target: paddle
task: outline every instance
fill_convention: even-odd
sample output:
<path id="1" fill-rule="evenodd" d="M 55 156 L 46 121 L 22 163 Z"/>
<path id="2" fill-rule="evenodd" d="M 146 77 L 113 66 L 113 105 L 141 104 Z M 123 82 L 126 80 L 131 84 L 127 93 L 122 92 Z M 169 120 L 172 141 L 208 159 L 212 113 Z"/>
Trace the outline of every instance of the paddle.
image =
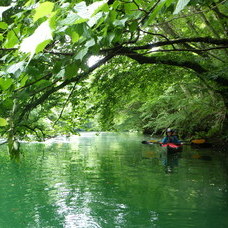
<path id="1" fill-rule="evenodd" d="M 160 144 L 162 143 L 156 140 L 149 140 L 147 141 L 142 141 L 143 144 Z"/>
<path id="2" fill-rule="evenodd" d="M 168 146 L 172 148 L 178 148 L 182 145 L 177 145 L 173 143 L 168 143 L 162 144 L 161 142 L 154 140 L 149 140 L 147 141 L 142 141 L 143 144 L 158 144 L 162 146 L 163 147 L 167 147 Z"/>
<path id="3" fill-rule="evenodd" d="M 191 143 L 200 144 L 202 144 L 206 142 L 206 140 L 204 139 L 194 139 L 196 140 L 191 140 Z"/>
<path id="4" fill-rule="evenodd" d="M 185 141 L 180 141 L 186 145 L 195 144 L 203 144 L 207 141 L 204 139 L 193 139 L 195 140 Z"/>
<path id="5" fill-rule="evenodd" d="M 195 140 L 187 141 L 181 141 L 182 145 L 186 145 L 197 144 L 203 144 L 207 141 L 204 139 L 193 139 Z M 160 144 L 162 143 L 156 140 L 149 140 L 147 141 L 142 141 L 143 144 Z"/>

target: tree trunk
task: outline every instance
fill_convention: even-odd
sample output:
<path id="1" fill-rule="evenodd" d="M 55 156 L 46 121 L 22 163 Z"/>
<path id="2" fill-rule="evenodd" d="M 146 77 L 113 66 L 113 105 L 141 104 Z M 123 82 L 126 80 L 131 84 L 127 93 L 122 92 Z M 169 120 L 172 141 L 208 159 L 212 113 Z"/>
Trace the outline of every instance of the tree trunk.
<path id="1" fill-rule="evenodd" d="M 11 159 L 16 159 L 20 157 L 20 144 L 16 138 L 16 137 L 11 129 L 8 135 L 8 148 Z"/>
<path id="2" fill-rule="evenodd" d="M 15 112 L 17 104 L 17 100 L 15 99 L 14 98 L 14 102 L 10 118 L 9 122 L 10 128 L 8 134 L 8 138 L 7 140 L 8 144 L 8 148 L 11 159 L 16 159 L 20 157 L 20 144 L 17 139 L 16 136 L 15 119 Z"/>

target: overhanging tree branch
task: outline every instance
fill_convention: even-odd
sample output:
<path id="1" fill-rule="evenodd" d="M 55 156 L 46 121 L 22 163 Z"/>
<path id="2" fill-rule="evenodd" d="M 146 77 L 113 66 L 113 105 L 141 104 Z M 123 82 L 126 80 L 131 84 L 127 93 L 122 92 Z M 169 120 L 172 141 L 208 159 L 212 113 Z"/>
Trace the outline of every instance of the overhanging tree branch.
<path id="1" fill-rule="evenodd" d="M 67 79 L 57 86 L 54 87 L 54 86 L 47 91 L 42 94 L 41 96 L 31 103 L 28 103 L 28 104 L 24 106 L 23 110 L 19 110 L 19 112 L 21 111 L 21 114 L 19 115 L 19 119 L 23 119 L 23 118 L 27 112 L 28 113 L 39 105 L 46 101 L 49 97 L 49 96 L 63 88 L 68 85 L 74 82 L 77 83 L 86 78 L 87 74 L 88 75 L 100 66 L 106 63 L 107 62 L 117 54 L 118 49 L 117 49 L 92 66 L 93 67 L 90 67 L 88 71 L 82 73 L 70 79 Z"/>
<path id="2" fill-rule="evenodd" d="M 218 47 L 211 48 L 201 49 L 160 49 L 152 51 L 148 51 L 146 54 L 158 52 L 196 52 L 196 51 L 200 52 L 200 51 L 204 52 L 212 50 L 221 49 L 227 49 L 228 47 L 228 46 L 222 46 Z"/>
<path id="3" fill-rule="evenodd" d="M 161 64 L 175 66 L 182 67 L 194 70 L 197 73 L 201 73 L 199 74 L 206 73 L 207 71 L 207 70 L 201 66 L 201 65 L 194 61 L 177 61 L 170 59 L 155 56 L 151 56 L 149 57 L 139 54 L 136 52 L 132 51 L 132 50 L 127 48 L 123 48 L 119 54 L 121 55 L 121 54 L 126 56 L 137 61 L 138 63 L 143 64 Z"/>
<path id="4" fill-rule="evenodd" d="M 141 46 L 131 47 L 131 50 L 137 50 L 150 49 L 155 47 L 159 47 L 169 45 L 176 44 L 180 44 L 192 42 L 205 43 L 219 45 L 228 45 L 228 39 L 217 39 L 209 37 L 197 37 L 195 38 L 187 38 L 172 40 L 158 42 Z"/>
<path id="5" fill-rule="evenodd" d="M 228 39 L 220 39 L 209 37 L 196 37 L 194 38 L 184 38 L 180 39 L 172 40 L 161 41 L 145 45 L 139 46 L 130 47 L 132 51 L 141 50 L 151 49 L 157 47 L 166 46 L 175 44 L 194 43 L 205 43 L 215 45 L 228 45 Z M 73 52 L 58 52 L 54 51 L 44 50 L 44 53 L 47 53 L 55 55 L 61 55 L 72 56 L 76 54 Z M 101 50 L 100 53 L 102 54 L 104 53 L 115 52 L 118 47 L 122 47 L 121 46 L 117 46 L 117 47 L 106 49 Z M 8 48 L 10 49 L 4 48 L 0 48 L 1 51 L 7 51 L 18 50 L 15 48 Z M 201 49 L 198 50 L 201 51 Z"/>
<path id="6" fill-rule="evenodd" d="M 141 64 L 160 64 L 174 66 L 180 67 L 188 69 L 193 70 L 197 75 L 205 84 L 206 85 L 212 89 L 208 84 L 204 77 L 202 77 L 203 74 L 208 73 L 208 70 L 206 69 L 197 62 L 195 61 L 190 61 L 186 60 L 182 61 L 178 61 L 171 59 L 166 58 L 159 56 L 145 56 L 136 52 L 133 51 L 129 48 L 122 48 L 119 54 L 122 55 L 126 56 L 136 61 Z M 213 79 L 213 81 L 223 86 L 228 86 L 228 81 L 226 78 L 222 78 L 218 77 L 217 79 Z"/>

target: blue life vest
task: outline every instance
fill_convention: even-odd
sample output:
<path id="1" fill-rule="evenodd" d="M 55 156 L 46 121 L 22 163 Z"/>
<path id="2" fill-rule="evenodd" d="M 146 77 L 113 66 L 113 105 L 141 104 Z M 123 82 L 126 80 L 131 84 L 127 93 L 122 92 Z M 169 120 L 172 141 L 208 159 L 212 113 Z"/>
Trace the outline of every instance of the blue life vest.
<path id="1" fill-rule="evenodd" d="M 167 136 L 163 138 L 162 142 L 163 144 L 170 143 L 178 144 L 182 143 L 179 141 L 177 136 Z"/>

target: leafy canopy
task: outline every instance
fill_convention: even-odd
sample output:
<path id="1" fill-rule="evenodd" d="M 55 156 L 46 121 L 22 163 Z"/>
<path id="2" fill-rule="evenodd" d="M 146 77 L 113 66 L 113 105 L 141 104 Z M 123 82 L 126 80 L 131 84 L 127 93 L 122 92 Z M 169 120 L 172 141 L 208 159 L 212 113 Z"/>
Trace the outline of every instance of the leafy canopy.
<path id="1" fill-rule="evenodd" d="M 83 126 L 90 126 L 85 116 L 94 117 L 94 113 L 109 117 L 104 120 L 107 129 L 115 124 L 114 115 L 119 123 L 123 123 L 125 113 L 129 119 L 138 119 L 137 128 L 147 127 L 156 129 L 160 129 L 170 124 L 181 125 L 189 121 L 183 110 L 176 118 L 180 121 L 162 121 L 162 117 L 183 108 L 184 104 L 179 103 L 171 97 L 176 93 L 167 94 L 168 99 L 175 104 L 170 108 L 170 103 L 166 103 L 162 93 L 169 88 L 176 88 L 179 83 L 183 83 L 195 90 L 194 81 L 198 80 L 203 83 L 194 99 L 204 90 L 212 91 L 213 98 L 217 99 L 227 107 L 227 77 L 225 68 L 227 59 L 226 46 L 228 42 L 223 28 L 227 27 L 225 9 L 227 2 L 216 0 L 205 1 L 201 0 L 162 0 L 144 1 L 140 0 L 128 1 L 123 0 L 107 1 L 69 1 L 65 0 L 53 1 L 11 1 L 7 0 L 0 8 L 0 41 L 1 45 L 0 54 L 1 68 L 0 75 L 1 101 L 0 105 L 1 129 L 2 136 L 10 130 L 13 134 L 24 136 L 31 132 L 35 132 L 39 137 L 45 135 L 47 130 L 54 131 L 72 131 Z M 88 66 L 87 61 L 92 56 L 99 56 L 99 61 L 92 66 Z M 166 80 L 170 73 L 165 70 L 167 66 L 171 66 L 170 71 L 176 72 L 170 80 Z M 121 116 L 115 115 L 121 108 L 122 104 L 128 105 Z M 92 74 L 102 66 L 107 66 L 104 72 Z M 154 111 L 149 119 L 149 111 L 155 109 L 160 111 Z M 138 64 L 150 64 L 149 68 Z M 121 55 L 126 57 L 123 65 Z M 153 79 L 148 86 L 148 77 Z M 97 82 L 91 83 L 93 76 Z M 114 57 L 115 61 L 107 65 Z M 186 71 L 182 74 L 183 69 L 187 69 L 191 72 Z M 156 108 L 160 103 L 163 107 Z M 160 69 L 158 65 L 166 66 Z M 221 121 L 227 119 L 221 116 Z M 144 123 L 148 120 L 150 124 Z M 146 109 L 148 110 L 143 118 Z M 189 102 L 189 98 L 184 102 Z"/>

